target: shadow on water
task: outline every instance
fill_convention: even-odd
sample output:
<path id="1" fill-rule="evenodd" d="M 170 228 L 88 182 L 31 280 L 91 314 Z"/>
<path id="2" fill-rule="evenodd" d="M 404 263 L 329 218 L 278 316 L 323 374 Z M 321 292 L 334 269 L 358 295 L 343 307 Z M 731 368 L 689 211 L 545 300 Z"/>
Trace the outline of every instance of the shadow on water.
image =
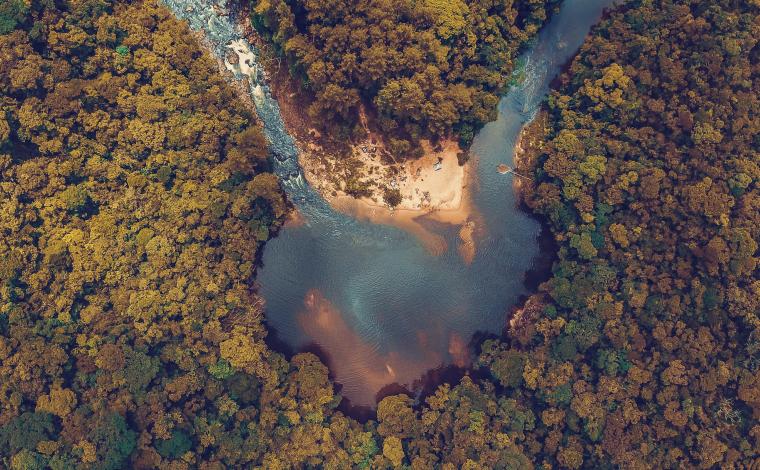
<path id="1" fill-rule="evenodd" d="M 452 364 L 443 364 L 428 370 L 409 385 L 397 383 L 390 383 L 382 387 L 375 395 L 375 404 L 389 396 L 398 395 L 406 395 L 413 399 L 415 405 L 423 404 L 429 396 L 434 395 L 437 389 L 444 384 L 454 387 L 467 375 L 476 383 L 485 379 L 490 379 L 488 372 L 474 364 L 463 367 Z M 328 375 L 334 386 L 334 392 L 339 395 L 344 386 L 334 377 L 332 371 L 330 354 L 318 344 L 313 342 L 302 346 L 296 351 L 286 342 L 280 339 L 277 330 L 272 327 L 267 327 L 268 334 L 266 340 L 267 345 L 270 349 L 283 355 L 286 359 L 291 360 L 294 355 L 301 353 L 312 353 L 330 370 Z M 336 409 L 363 424 L 371 420 L 377 420 L 376 405 L 356 404 L 348 397 L 343 396 Z M 500 335 L 486 331 L 477 331 L 472 336 L 467 346 L 472 356 L 476 358 L 480 354 L 482 345 L 487 340 L 507 339 L 504 334 Z"/>
<path id="2" fill-rule="evenodd" d="M 558 245 L 552 233 L 548 221 L 542 218 L 536 217 L 541 225 L 541 230 L 538 237 L 539 253 L 534 259 L 531 267 L 524 275 L 524 285 L 529 292 L 533 292 L 537 291 L 540 285 L 551 278 L 553 266 L 558 259 Z"/>
<path id="3" fill-rule="evenodd" d="M 291 345 L 281 338 L 277 329 L 273 326 L 265 319 L 264 325 L 265 325 L 267 334 L 265 338 L 265 342 L 270 350 L 272 350 L 281 354 L 288 360 L 289 360 L 297 353 Z"/>
<path id="4" fill-rule="evenodd" d="M 376 404 L 386 397 L 401 394 L 406 395 L 413 399 L 415 405 L 423 404 L 429 396 L 433 396 L 440 386 L 447 384 L 452 387 L 460 383 L 465 376 L 469 376 L 476 383 L 485 379 L 490 379 L 488 372 L 474 365 L 465 367 L 450 364 L 439 366 L 427 371 L 410 386 L 394 383 L 389 384 L 381 388 L 375 396 Z M 377 418 L 375 407 L 367 405 L 353 405 L 350 399 L 344 398 L 338 408 L 341 412 L 363 423 Z M 481 332 L 474 333 L 468 346 L 475 357 L 479 354 L 483 342 L 490 339 L 500 339 L 499 335 L 489 332 Z"/>
<path id="5" fill-rule="evenodd" d="M 524 124 L 531 120 L 549 90 L 549 83 L 576 52 L 588 30 L 611 0 L 565 0 L 559 13 L 555 14 L 525 55 L 525 79 L 509 91 L 499 104 L 499 118 L 480 130 L 470 150 L 477 160 L 477 182 L 472 201 L 485 224 L 473 263 L 464 262 L 457 252 L 456 230 L 430 224 L 448 243 L 449 249 L 440 256 L 431 256 L 412 235 L 392 227 L 361 222 L 333 210 L 307 183 L 299 166 L 297 146 L 286 130 L 277 103 L 269 91 L 266 74 L 257 62 L 257 52 L 244 38 L 233 17 L 216 13 L 214 5 L 225 7 L 225 0 L 163 0 L 179 18 L 187 19 L 193 29 L 202 31 L 213 52 L 223 61 L 231 47 L 245 60 L 225 64 L 238 80 L 245 79 L 269 144 L 273 167 L 289 199 L 304 217 L 304 225 L 284 228 L 266 246 L 257 279 L 267 303 L 268 345 L 290 358 L 297 351 L 312 351 L 329 366 L 331 377 L 341 388 L 346 412 L 361 419 L 372 417 L 377 398 L 399 392 L 410 394 L 419 402 L 441 383 L 457 383 L 465 374 L 479 379 L 481 372 L 470 366 L 484 340 L 502 333 L 508 312 L 549 276 L 556 249 L 547 228 L 519 208 L 510 180 L 495 172 L 498 163 L 511 164 L 515 141 Z"/>

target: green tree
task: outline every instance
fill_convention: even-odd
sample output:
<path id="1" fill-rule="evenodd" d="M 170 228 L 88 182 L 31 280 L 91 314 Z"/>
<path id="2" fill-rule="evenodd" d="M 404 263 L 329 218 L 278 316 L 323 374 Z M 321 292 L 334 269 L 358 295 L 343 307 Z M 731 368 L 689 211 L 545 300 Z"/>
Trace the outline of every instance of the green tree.
<path id="1" fill-rule="evenodd" d="M 13 455 L 22 450 L 35 451 L 38 443 L 55 437 L 57 432 L 56 426 L 52 414 L 44 412 L 25 412 L 11 420 L 6 424 L 0 428 L 0 449 L 4 455 Z"/>
<path id="2" fill-rule="evenodd" d="M 110 413 L 95 420 L 95 425 L 92 431 L 89 435 L 90 439 L 96 447 L 97 457 L 95 464 L 97 467 L 107 470 L 122 468 L 136 447 L 137 441 L 137 435 L 129 426 L 125 419 L 117 413 Z"/>
<path id="3" fill-rule="evenodd" d="M 156 449 L 162 457 L 170 459 L 176 459 L 182 456 L 192 448 L 193 443 L 187 434 L 180 430 L 174 430 L 170 439 L 160 440 L 156 445 Z"/>
<path id="4" fill-rule="evenodd" d="M 28 7 L 24 0 L 7 0 L 0 3 L 0 35 L 7 34 L 14 30 L 16 28 L 17 24 L 23 21 L 26 15 Z"/>

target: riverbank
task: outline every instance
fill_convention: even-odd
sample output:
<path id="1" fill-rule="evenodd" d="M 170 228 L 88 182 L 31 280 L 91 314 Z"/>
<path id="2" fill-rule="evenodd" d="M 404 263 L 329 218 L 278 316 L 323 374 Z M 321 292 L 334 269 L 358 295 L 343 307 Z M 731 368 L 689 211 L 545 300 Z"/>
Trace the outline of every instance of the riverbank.
<path id="1" fill-rule="evenodd" d="M 515 177 L 513 184 L 514 189 L 519 200 L 527 205 L 527 201 L 534 193 L 536 189 L 535 182 L 533 178 L 538 161 L 545 143 L 542 137 L 546 135 L 545 129 L 548 124 L 548 114 L 544 109 L 540 109 L 533 120 L 527 123 L 522 129 L 518 135 L 514 148 L 513 161 L 514 170 L 519 174 L 529 176 L 529 178 Z M 531 210 L 528 211 L 533 214 Z"/>
<path id="2" fill-rule="evenodd" d="M 306 180 L 333 208 L 343 213 L 372 223 L 395 226 L 416 236 L 431 253 L 440 255 L 448 249 L 445 239 L 423 224 L 423 220 L 431 220 L 461 227 L 458 249 L 465 262 L 471 262 L 476 252 L 476 234 L 481 218 L 470 200 L 476 162 L 471 160 L 460 165 L 463 152 L 455 140 L 446 140 L 434 145 L 427 141 L 422 141 L 422 156 L 398 161 L 386 150 L 382 137 L 368 125 L 364 112 L 362 121 L 366 137 L 347 144 L 322 135 L 318 129 L 319 124 L 307 114 L 309 99 L 289 73 L 286 66 L 274 53 L 271 48 L 246 21 L 241 24 L 246 39 L 260 51 L 259 62 L 266 72 L 272 95 L 278 103 L 286 130 L 294 139 L 298 148 L 298 159 Z M 246 58 L 240 53 L 241 64 Z M 244 12 L 239 18 L 247 17 Z"/>
<path id="3" fill-rule="evenodd" d="M 374 183 L 379 186 L 387 185 L 400 194 L 402 202 L 393 207 L 376 194 L 357 197 L 342 190 L 326 186 L 323 177 L 325 166 L 315 168 L 314 154 L 303 153 L 300 159 L 308 182 L 319 189 L 321 194 L 336 210 L 359 219 L 373 223 L 395 226 L 414 234 L 432 254 L 439 255 L 449 249 L 444 237 L 430 229 L 422 222 L 429 220 L 466 228 L 460 231 L 460 246 L 465 246 L 464 251 L 460 250 L 466 262 L 471 262 L 475 255 L 475 229 L 481 219 L 471 200 L 475 161 L 471 161 L 462 166 L 457 163 L 458 146 L 450 145 L 437 152 L 432 149 L 420 158 L 389 166 L 373 162 L 363 168 L 374 168 Z"/>
<path id="4" fill-rule="evenodd" d="M 272 95 L 278 103 L 280 114 L 286 130 L 297 146 L 299 163 L 308 182 L 335 210 L 372 223 L 394 226 L 415 235 L 430 253 L 439 255 L 449 250 L 445 238 L 422 222 L 429 220 L 459 227 L 459 240 L 456 248 L 466 263 L 470 265 L 477 252 L 477 235 L 482 235 L 482 217 L 471 202 L 471 194 L 477 162 L 472 158 L 462 164 L 462 151 L 455 141 L 447 140 L 434 145 L 422 140 L 422 156 L 398 161 L 387 152 L 380 136 L 367 125 L 366 115 L 362 119 L 367 137 L 350 145 L 340 144 L 320 134 L 314 121 L 306 111 L 309 100 L 289 74 L 287 68 L 249 24 L 244 6 L 238 5 L 243 10 L 234 12 L 214 10 L 217 16 L 228 16 L 236 19 L 245 39 L 257 48 L 257 54 L 242 40 L 233 41 L 227 48 L 223 58 L 219 58 L 219 69 L 222 74 L 229 76 L 241 102 L 256 111 L 249 88 L 249 79 L 256 75 L 255 65 L 262 65 Z M 213 51 L 213 46 L 202 32 L 195 32 L 202 44 Z M 287 223 L 300 226 L 304 221 L 293 213 Z M 241 80 L 231 79 L 235 72 L 243 76 Z"/>
<path id="5" fill-rule="evenodd" d="M 282 186 L 308 222 L 304 227 L 269 242 L 265 253 L 268 257 L 256 275 L 267 302 L 267 319 L 273 331 L 278 328 L 289 345 L 315 344 L 323 348 L 335 380 L 347 385 L 346 394 L 359 397 L 359 392 L 347 392 L 351 386 L 373 388 L 386 381 L 407 381 L 398 372 L 413 365 L 415 369 L 403 372 L 410 377 L 423 373 L 437 362 L 467 364 L 463 339 L 473 337 L 473 333 L 503 328 L 505 306 L 523 303 L 520 275 L 533 257 L 534 227 L 519 211 L 514 211 L 513 197 L 502 176 L 491 174 L 518 132 L 515 126 L 488 125 L 478 136 L 484 144 L 478 153 L 482 159 L 462 168 L 461 195 L 447 198 L 449 206 L 390 210 L 381 199 L 347 197 L 356 212 L 367 211 L 374 222 L 385 216 L 387 225 L 406 224 L 433 250 L 439 237 L 426 228 L 425 220 L 458 221 L 461 259 L 473 267 L 462 267 L 455 257 L 434 258 L 417 249 L 409 251 L 407 243 L 396 243 L 397 237 L 380 227 L 358 233 L 333 229 L 346 221 L 327 210 L 306 192 L 296 167 L 295 150 L 286 127 L 302 148 L 320 137 L 305 118 L 306 102 L 287 86 L 290 80 L 285 66 L 263 54 L 252 57 L 244 43 L 243 52 L 224 56 L 230 67 L 244 75 L 244 67 L 264 63 L 269 74 L 263 80 L 260 70 L 255 74 L 251 93 L 271 145 L 273 165 L 280 171 Z M 516 319 L 508 318 L 508 333 L 530 339 L 531 319 L 543 309 L 522 307 L 516 310 Z M 481 238 L 478 228 L 478 216 L 469 203 L 474 189 L 475 197 L 485 193 L 487 197 L 476 201 L 494 230 Z M 264 82 L 272 84 L 284 103 L 286 118 L 300 120 L 300 126 L 283 126 L 278 104 L 272 99 Z M 512 109 L 508 99 L 502 122 L 522 123 L 526 108 Z M 350 364 L 364 364 L 370 371 L 357 377 L 351 373 Z M 434 340 L 416 335 L 417 331 L 442 331 Z M 469 179 L 479 164 L 487 165 L 476 182 Z M 341 154 L 329 148 L 321 149 L 330 158 Z M 475 257 L 477 239 L 485 256 Z M 300 224 L 294 210 L 289 226 Z M 477 351 L 478 340 L 472 340 L 469 349 Z M 418 363 L 423 356 L 437 359 Z M 237 41 L 225 38 L 219 45 Z M 320 216 L 311 220 L 315 207 Z M 337 191 L 324 199 L 341 196 Z"/>

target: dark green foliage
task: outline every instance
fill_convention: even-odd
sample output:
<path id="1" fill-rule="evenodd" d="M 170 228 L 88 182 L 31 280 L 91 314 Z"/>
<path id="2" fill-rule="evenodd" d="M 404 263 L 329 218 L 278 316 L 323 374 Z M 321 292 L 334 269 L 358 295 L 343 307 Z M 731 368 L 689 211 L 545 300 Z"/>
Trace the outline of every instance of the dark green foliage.
<path id="1" fill-rule="evenodd" d="M 187 434 L 181 430 L 177 430 L 172 433 L 172 438 L 165 440 L 160 440 L 156 445 L 156 449 L 162 457 L 170 459 L 175 459 L 180 457 L 192 448 L 193 443 Z"/>
<path id="2" fill-rule="evenodd" d="M 36 449 L 37 444 L 41 441 L 55 438 L 56 428 L 53 415 L 43 412 L 25 412 L 9 421 L 6 425 L 0 427 L 0 454 L 8 455 L 12 455 L 23 449 L 32 451 Z"/>
<path id="3" fill-rule="evenodd" d="M 561 79 L 530 134 L 541 144 L 528 151 L 536 180 L 528 192 L 527 204 L 548 217 L 560 246 L 553 276 L 543 287 L 554 305 L 537 324 L 546 342 L 527 356 L 549 359 L 534 381 L 551 389 L 537 393 L 549 407 L 544 416 L 550 430 L 545 445 L 561 430 L 563 436 L 553 457 L 559 466 L 574 468 L 628 467 L 641 460 L 657 468 L 741 466 L 757 461 L 757 440 L 750 442 L 741 426 L 725 426 L 722 416 L 736 417 L 734 400 L 742 402 L 746 412 L 758 416 L 758 368 L 742 369 L 735 360 L 754 355 L 736 335 L 758 336 L 760 277 L 758 272 L 760 151 L 753 143 L 758 132 L 760 84 L 758 2 L 656 0 L 625 2 L 599 24 Z M 654 444 L 655 451 L 642 455 L 639 448 Z"/>
<path id="4" fill-rule="evenodd" d="M 228 387 L 231 397 L 237 402 L 243 406 L 248 406 L 257 402 L 259 395 L 259 391 L 260 385 L 257 379 L 249 374 L 243 373 L 236 373 L 225 380 L 227 388 Z"/>
<path id="5" fill-rule="evenodd" d="M 13 456 L 12 463 L 13 461 L 13 470 L 42 470 L 46 467 L 47 459 L 42 455 L 36 452 L 24 449 Z"/>
<path id="6" fill-rule="evenodd" d="M 488 340 L 482 346 L 482 351 L 478 361 L 482 365 L 487 366 L 491 373 L 499 382 L 502 386 L 506 387 L 519 388 L 523 382 L 523 371 L 525 363 L 525 357 L 523 353 L 510 349 L 508 349 L 496 341 Z"/>
<path id="7" fill-rule="evenodd" d="M 583 315 L 580 320 L 571 320 L 565 328 L 565 333 L 571 337 L 576 345 L 578 350 L 582 352 L 594 345 L 600 339 L 600 330 L 602 323 L 599 318 L 591 315 Z"/>
<path id="8" fill-rule="evenodd" d="M 208 369 L 209 373 L 216 379 L 220 380 L 224 380 L 230 377 L 235 373 L 234 370 L 228 361 L 221 358 L 217 363 L 209 366 Z"/>
<path id="9" fill-rule="evenodd" d="M 505 419 L 502 424 L 510 431 L 516 433 L 523 433 L 534 429 L 536 421 L 536 417 L 533 411 L 527 408 L 514 399 L 501 399 L 499 402 L 501 412 Z"/>
<path id="10" fill-rule="evenodd" d="M 561 334 L 555 342 L 552 348 L 552 357 L 556 360 L 562 362 L 574 359 L 579 350 L 579 345 L 577 341 L 573 336 L 566 334 Z"/>
<path id="11" fill-rule="evenodd" d="M 129 385 L 128 386 L 132 393 L 137 393 L 146 389 L 154 378 L 159 373 L 160 367 L 160 361 L 158 358 L 149 356 L 139 351 L 135 351 L 130 354 L 126 361 L 124 369 L 124 375 Z"/>
<path id="12" fill-rule="evenodd" d="M 494 118 L 498 95 L 504 91 L 513 68 L 518 49 L 535 34 L 557 2 L 551 1 L 482 2 L 473 0 L 455 1 L 428 0 L 416 2 L 404 0 L 386 0 L 382 2 L 334 0 L 252 0 L 251 24 L 272 42 L 276 51 L 287 59 L 289 70 L 312 100 L 309 110 L 310 115 L 328 128 L 338 142 L 358 128 L 360 109 L 369 104 L 377 114 L 376 123 L 387 136 L 387 149 L 396 156 L 411 156 L 418 150 L 418 139 L 448 137 L 455 132 L 463 146 L 469 145 L 477 129 Z"/>
<path id="13" fill-rule="evenodd" d="M 0 2 L 0 35 L 7 34 L 14 30 L 18 23 L 23 21 L 27 12 L 27 7 L 24 0 L 4 0 Z"/>
<path id="14" fill-rule="evenodd" d="M 572 389 L 569 384 L 565 384 L 542 392 L 543 398 L 545 402 L 553 406 L 569 405 L 573 396 Z"/>
<path id="15" fill-rule="evenodd" d="M 111 413 L 99 419 L 94 429 L 89 437 L 96 446 L 97 452 L 97 459 L 96 466 L 101 469 L 106 470 L 112 470 L 123 468 L 128 458 L 136 447 L 137 439 L 137 434 L 129 426 L 125 419 L 117 413 Z"/>

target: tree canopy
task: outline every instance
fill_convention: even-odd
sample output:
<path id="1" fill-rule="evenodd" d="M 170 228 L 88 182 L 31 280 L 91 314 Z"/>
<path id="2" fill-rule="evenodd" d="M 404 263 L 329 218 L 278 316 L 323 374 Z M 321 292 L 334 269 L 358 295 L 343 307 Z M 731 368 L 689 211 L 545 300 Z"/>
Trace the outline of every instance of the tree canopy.
<path id="1" fill-rule="evenodd" d="M 400 156 L 408 155 L 420 139 L 458 136 L 465 146 L 483 124 L 494 119 L 499 95 L 504 91 L 520 47 L 534 35 L 558 2 L 554 0 L 513 0 L 497 1 L 467 0 L 448 1 L 372 0 L 353 1 L 339 0 L 252 0 L 251 17 L 254 27 L 268 37 L 278 52 L 285 57 L 291 72 L 312 99 L 308 112 L 327 126 L 335 136 L 354 135 L 361 129 L 359 115 L 361 109 L 365 107 L 388 139 L 390 151 Z"/>
<path id="2" fill-rule="evenodd" d="M 0 467 L 13 469 L 428 468 L 750 468 L 760 457 L 760 363 L 758 242 L 760 238 L 760 31 L 757 1 L 631 0 L 604 17 L 558 82 L 544 110 L 527 131 L 522 171 L 532 173 L 534 182 L 525 182 L 527 204 L 548 219 L 560 249 L 551 277 L 511 321 L 504 336 L 481 343 L 474 373 L 416 400 L 403 394 L 381 399 L 375 418 L 363 423 L 338 411 L 341 398 L 324 364 L 312 353 L 288 358 L 267 348 L 260 301 L 253 289 L 259 251 L 289 210 L 270 167 L 260 125 L 189 30 L 155 2 L 31 0 L 0 3 Z M 527 34 L 542 21 L 543 2 L 479 4 L 433 1 L 336 7 L 334 2 L 256 4 L 275 35 L 283 18 L 294 18 L 279 40 L 286 53 L 332 43 L 324 51 L 339 51 L 361 26 L 404 38 L 409 48 L 374 50 L 378 54 L 404 52 L 393 65 L 421 67 L 410 76 L 389 73 L 378 58 L 374 97 L 428 93 L 412 76 L 429 71 L 428 46 L 454 74 L 451 47 L 472 36 L 475 51 L 482 46 L 472 16 L 489 10 L 476 27 L 488 29 L 491 23 Z M 489 74 L 497 69 L 471 62 L 463 52 L 460 73 Z M 332 89 L 333 96 L 344 99 L 350 122 L 353 93 Z M 445 85 L 465 90 L 482 82 L 454 79 Z M 308 74 L 333 65 L 333 57 L 318 66 L 295 70 Z M 418 110 L 410 106 L 401 122 L 409 126 Z M 494 39 L 494 57 L 512 49 Z M 345 54 L 346 65 L 373 63 Z M 356 27 L 339 27 L 359 11 Z M 430 43 L 414 37 L 422 29 Z"/>

